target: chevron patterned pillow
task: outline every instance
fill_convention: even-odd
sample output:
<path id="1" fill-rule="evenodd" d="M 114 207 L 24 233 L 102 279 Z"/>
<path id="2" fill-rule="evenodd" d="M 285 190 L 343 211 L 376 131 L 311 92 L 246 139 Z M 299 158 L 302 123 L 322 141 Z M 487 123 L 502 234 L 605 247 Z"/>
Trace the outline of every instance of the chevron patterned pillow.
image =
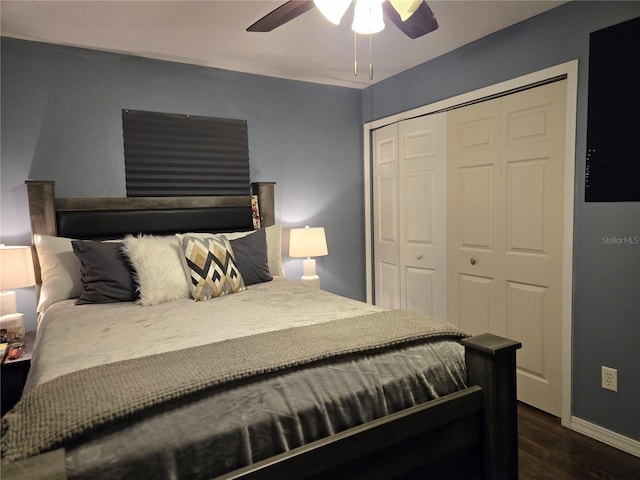
<path id="1" fill-rule="evenodd" d="M 221 235 L 205 238 L 199 238 L 187 235 L 176 235 L 181 244 L 183 265 L 188 278 L 192 297 L 197 301 L 201 301 L 227 294 L 238 292 L 246 288 L 241 274 L 237 266 L 231 245 L 226 237 Z"/>

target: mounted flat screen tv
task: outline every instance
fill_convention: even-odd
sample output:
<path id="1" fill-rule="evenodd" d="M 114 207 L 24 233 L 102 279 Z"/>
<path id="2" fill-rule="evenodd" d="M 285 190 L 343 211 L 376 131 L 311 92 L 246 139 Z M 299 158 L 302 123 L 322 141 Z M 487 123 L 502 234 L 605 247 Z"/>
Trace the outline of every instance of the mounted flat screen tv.
<path id="1" fill-rule="evenodd" d="M 594 32 L 590 36 L 586 173 L 585 182 L 585 201 L 590 202 L 611 202 L 640 201 L 640 64 L 638 50 L 640 43 L 640 17 Z"/>

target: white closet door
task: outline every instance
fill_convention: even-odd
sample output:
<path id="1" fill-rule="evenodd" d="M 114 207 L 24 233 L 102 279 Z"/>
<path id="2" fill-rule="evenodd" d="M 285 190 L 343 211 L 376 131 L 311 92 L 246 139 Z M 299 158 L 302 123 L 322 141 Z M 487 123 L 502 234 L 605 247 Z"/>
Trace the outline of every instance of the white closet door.
<path id="1" fill-rule="evenodd" d="M 446 126 L 446 115 L 442 113 L 420 117 L 400 122 L 399 129 L 399 168 L 400 188 L 399 192 L 400 252 L 401 275 L 400 279 L 401 307 L 447 319 L 446 280 L 446 149 L 447 145 Z"/>
<path id="2" fill-rule="evenodd" d="M 519 340 L 524 345 L 517 355 L 518 399 L 558 416 L 561 409 L 561 358 L 563 199 L 566 98 L 566 81 L 561 81 L 449 112 L 449 210 L 449 320 L 473 334 L 489 332 Z"/>
<path id="3" fill-rule="evenodd" d="M 375 131 L 373 137 L 373 172 L 374 260 L 375 304 L 387 308 L 400 308 L 400 251 L 399 234 L 398 179 L 398 124 L 393 124 Z"/>
<path id="4" fill-rule="evenodd" d="M 375 303 L 386 308 L 406 308 L 443 318 L 447 316 L 446 283 L 446 114 L 437 114 L 404 121 L 374 131 L 373 185 L 375 292 Z"/>
<path id="5" fill-rule="evenodd" d="M 448 161 L 448 301 L 449 320 L 470 334 L 478 334 L 488 332 L 503 335 L 504 315 L 500 306 L 504 305 L 504 292 L 497 284 L 496 277 L 502 273 L 500 252 L 504 251 L 503 236 L 500 232 L 504 227 L 501 212 L 500 158 L 498 149 L 500 116 L 500 100 L 492 100 L 454 110 L 448 113 L 449 156 Z"/>

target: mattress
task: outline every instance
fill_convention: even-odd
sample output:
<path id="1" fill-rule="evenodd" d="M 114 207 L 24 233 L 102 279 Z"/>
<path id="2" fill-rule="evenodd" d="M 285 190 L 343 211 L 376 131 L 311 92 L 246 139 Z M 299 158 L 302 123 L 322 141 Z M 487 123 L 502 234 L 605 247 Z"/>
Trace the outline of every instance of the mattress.
<path id="1" fill-rule="evenodd" d="M 210 478 L 351 427 L 464 388 L 466 381 L 463 348 L 455 338 L 443 338 L 325 361 L 239 383 L 141 414 L 132 419 L 93 432 L 66 446 L 66 461 L 69 478 L 113 479 L 118 478 Z M 183 299 L 159 305 L 143 307 L 132 303 L 92 305 L 75 305 L 73 300 L 59 302 L 48 308 L 41 320 L 26 390 L 79 369 L 272 331 L 327 322 L 377 312 L 379 308 L 283 279 L 251 286 L 245 291 L 204 302 Z"/>
<path id="2" fill-rule="evenodd" d="M 26 388 L 78 369 L 126 359 L 154 354 L 275 330 L 318 323 L 370 313 L 383 310 L 378 307 L 309 287 L 282 277 L 274 277 L 273 281 L 253 285 L 241 292 L 216 298 L 205 302 L 196 302 L 187 298 L 151 306 L 142 306 L 129 302 L 77 305 L 74 299 L 58 302 L 47 309 L 40 319 L 31 370 Z"/>

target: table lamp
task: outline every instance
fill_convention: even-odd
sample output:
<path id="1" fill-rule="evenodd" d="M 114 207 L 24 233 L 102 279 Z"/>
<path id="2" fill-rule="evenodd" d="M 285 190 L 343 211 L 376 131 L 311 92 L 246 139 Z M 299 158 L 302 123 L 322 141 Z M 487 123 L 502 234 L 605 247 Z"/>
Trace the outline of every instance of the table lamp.
<path id="1" fill-rule="evenodd" d="M 310 257 L 324 256 L 328 254 L 325 232 L 323 227 L 317 227 L 311 228 L 307 226 L 303 228 L 290 229 L 289 257 L 307 257 L 303 262 L 303 275 L 301 279 L 302 282 L 311 286 L 320 287 L 319 277 L 316 273 L 316 260 Z"/>
<path id="2" fill-rule="evenodd" d="M 7 246 L 0 244 L 0 332 L 2 337 L 0 343 L 24 340 L 24 325 L 23 314 L 17 312 L 16 301 L 16 293 L 10 289 L 33 286 L 35 282 L 31 246 Z"/>

